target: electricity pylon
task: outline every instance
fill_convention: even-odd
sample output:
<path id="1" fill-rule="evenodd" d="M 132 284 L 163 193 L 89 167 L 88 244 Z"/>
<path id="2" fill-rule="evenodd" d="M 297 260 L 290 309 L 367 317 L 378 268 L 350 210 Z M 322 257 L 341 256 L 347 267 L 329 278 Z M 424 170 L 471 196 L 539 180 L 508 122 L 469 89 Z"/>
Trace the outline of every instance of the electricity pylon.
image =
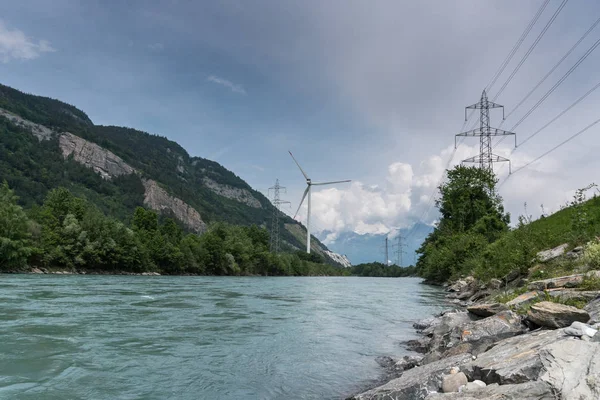
<path id="1" fill-rule="evenodd" d="M 467 107 L 465 107 L 465 122 L 467 119 L 467 109 L 480 109 L 480 127 L 469 131 L 460 133 L 455 136 L 455 149 L 457 146 L 456 137 L 460 136 L 465 137 L 471 136 L 476 137 L 480 137 L 480 155 L 465 159 L 461 163 L 479 163 L 480 168 L 489 170 L 493 173 L 493 162 L 509 162 L 509 173 L 511 173 L 511 167 L 510 160 L 492 153 L 492 136 L 502 136 L 515 135 L 515 148 L 516 146 L 516 133 L 510 132 L 495 128 L 490 128 L 490 114 L 489 110 L 493 108 L 502 108 L 503 112 L 503 120 L 504 118 L 504 107 L 488 100 L 487 95 L 485 90 L 483 90 L 480 102 Z"/>
<path id="2" fill-rule="evenodd" d="M 403 258 L 403 254 L 407 254 L 406 253 L 403 248 L 407 246 L 404 242 L 403 244 L 403 239 L 401 233 L 397 238 L 397 243 L 393 246 L 396 248 L 395 253 L 397 257 L 397 266 L 402 267 Z"/>
<path id="3" fill-rule="evenodd" d="M 269 195 L 272 189 L 273 193 L 273 197 L 272 204 L 274 205 L 273 209 L 273 213 L 271 223 L 270 247 L 270 251 L 274 253 L 278 253 L 280 249 L 279 221 L 280 211 L 280 204 L 290 204 L 290 201 L 280 200 L 280 191 L 286 192 L 286 188 L 279 185 L 279 180 L 277 179 L 274 187 L 269 188 Z"/>

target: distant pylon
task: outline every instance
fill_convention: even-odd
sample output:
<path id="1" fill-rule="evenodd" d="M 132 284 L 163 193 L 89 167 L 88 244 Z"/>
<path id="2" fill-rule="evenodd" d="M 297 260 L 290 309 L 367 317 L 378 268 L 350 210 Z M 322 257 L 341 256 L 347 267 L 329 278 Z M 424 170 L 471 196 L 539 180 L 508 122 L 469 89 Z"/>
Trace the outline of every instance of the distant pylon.
<path id="1" fill-rule="evenodd" d="M 388 246 L 388 238 L 386 235 L 385 240 L 385 264 L 386 266 L 389 265 L 389 261 Z"/>
<path id="2" fill-rule="evenodd" d="M 286 188 L 279 185 L 279 180 L 277 179 L 274 187 L 269 188 L 269 194 L 273 189 L 273 197 L 272 204 L 274 205 L 273 209 L 273 213 L 271 221 L 270 249 L 271 252 L 278 253 L 280 249 L 279 225 L 280 207 L 281 204 L 290 204 L 290 201 L 280 200 L 280 191 L 286 192 Z"/>
<path id="3" fill-rule="evenodd" d="M 480 109 L 480 127 L 469 131 L 460 133 L 455 136 L 455 149 L 457 146 L 456 137 L 461 136 L 468 137 L 466 136 L 480 137 L 480 155 L 471 157 L 462 161 L 464 163 L 479 163 L 480 168 L 489 170 L 493 172 L 493 162 L 509 162 L 509 173 L 511 173 L 511 167 L 510 160 L 492 153 L 492 136 L 500 136 L 515 135 L 515 148 L 516 146 L 516 133 L 510 132 L 495 128 L 490 128 L 490 108 L 503 108 L 503 120 L 504 118 L 504 107 L 488 100 L 487 95 L 485 90 L 483 90 L 480 102 L 467 107 L 465 107 L 465 122 L 467 119 L 467 109 Z"/>
<path id="4" fill-rule="evenodd" d="M 403 239 L 401 234 L 401 232 L 397 238 L 397 243 L 393 246 L 397 249 L 395 251 L 397 258 L 397 266 L 402 267 L 403 259 L 403 254 L 405 254 L 404 247 L 406 247 L 406 243 L 403 243 Z"/>

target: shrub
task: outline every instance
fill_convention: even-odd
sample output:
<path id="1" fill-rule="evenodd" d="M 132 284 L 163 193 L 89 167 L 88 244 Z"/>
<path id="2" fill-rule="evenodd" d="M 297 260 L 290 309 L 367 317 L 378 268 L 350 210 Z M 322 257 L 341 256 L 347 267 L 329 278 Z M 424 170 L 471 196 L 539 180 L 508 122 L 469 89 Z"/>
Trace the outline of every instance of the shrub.
<path id="1" fill-rule="evenodd" d="M 585 246 L 584 251 L 583 261 L 587 264 L 592 267 L 600 267 L 600 241 L 596 240 L 589 243 Z"/>

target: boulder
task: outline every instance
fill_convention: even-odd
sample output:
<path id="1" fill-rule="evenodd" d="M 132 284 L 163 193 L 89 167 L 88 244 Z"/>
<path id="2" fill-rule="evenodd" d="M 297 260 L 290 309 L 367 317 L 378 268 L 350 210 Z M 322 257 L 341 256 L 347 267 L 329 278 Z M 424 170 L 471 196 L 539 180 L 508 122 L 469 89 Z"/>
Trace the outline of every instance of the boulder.
<path id="1" fill-rule="evenodd" d="M 531 282 L 528 286 L 528 290 L 541 290 L 557 288 L 569 288 L 578 287 L 581 283 L 585 276 L 596 277 L 596 278 L 600 277 L 600 271 L 594 271 L 590 271 L 584 274 L 576 274 L 541 280 Z"/>
<path id="2" fill-rule="evenodd" d="M 528 312 L 527 319 L 537 325 L 540 326 L 552 328 L 561 328 L 569 326 L 575 321 L 584 322 L 584 323 L 589 321 L 590 317 L 586 311 L 578 309 L 574 307 L 561 304 L 544 301 L 533 305 Z"/>
<path id="3" fill-rule="evenodd" d="M 416 330 L 421 331 L 428 328 L 437 323 L 439 323 L 439 319 L 435 317 L 432 317 L 421 320 L 417 321 L 418 322 L 413 323 L 413 326 Z"/>
<path id="4" fill-rule="evenodd" d="M 482 317 L 488 317 L 496 314 L 500 312 L 508 310 L 508 308 L 506 305 L 499 303 L 486 303 L 484 304 L 477 304 L 467 307 L 467 311 L 477 316 Z"/>
<path id="5" fill-rule="evenodd" d="M 507 302 L 506 305 L 509 307 L 514 307 L 518 308 L 534 302 L 539 300 L 540 296 L 544 293 L 540 291 L 531 291 L 520 295 L 517 297 Z"/>
<path id="6" fill-rule="evenodd" d="M 565 335 L 562 330 L 540 330 L 498 341 L 495 346 L 483 353 L 478 355 L 476 359 L 460 368 L 469 378 L 481 380 L 488 384 L 497 383 L 501 385 L 522 383 L 538 379 L 542 373 L 543 365 L 538 353 L 540 348 L 553 343 L 562 343 L 569 340 L 580 341 Z"/>
<path id="7" fill-rule="evenodd" d="M 471 302 L 476 302 L 481 300 L 491 295 L 491 292 L 487 290 L 480 290 L 476 292 L 471 296 L 469 297 L 468 301 Z"/>
<path id="8" fill-rule="evenodd" d="M 31 269 L 31 273 L 38 274 L 43 274 L 44 272 L 38 268 L 36 267 L 35 267 Z"/>
<path id="9" fill-rule="evenodd" d="M 467 385 L 468 381 L 466 375 L 462 372 L 458 372 L 458 373 L 447 375 L 442 376 L 442 391 L 445 393 L 458 392 L 461 386 Z"/>
<path id="10" fill-rule="evenodd" d="M 578 246 L 573 249 L 565 254 L 566 257 L 571 259 L 575 259 L 580 258 L 583 254 L 583 250 L 584 250 L 583 246 Z"/>
<path id="11" fill-rule="evenodd" d="M 456 328 L 465 325 L 478 319 L 475 315 L 467 312 L 450 312 L 445 314 L 440 318 L 440 323 L 435 326 L 431 332 L 431 340 L 429 343 L 429 349 L 432 350 L 439 349 L 443 351 L 448 347 L 448 345 L 452 340 L 450 337 L 451 332 Z"/>
<path id="12" fill-rule="evenodd" d="M 592 324 L 599 323 L 600 321 L 600 297 L 597 297 L 588 303 L 583 309 L 590 315 L 590 319 L 589 323 Z"/>
<path id="13" fill-rule="evenodd" d="M 415 355 L 411 355 L 409 356 L 405 356 L 401 359 L 395 363 L 394 368 L 399 371 L 405 371 L 413 368 L 419 365 L 423 358 L 422 356 Z"/>
<path id="14" fill-rule="evenodd" d="M 458 280 L 448 287 L 447 290 L 449 292 L 462 292 L 468 289 L 469 288 L 469 284 L 464 280 Z"/>
<path id="15" fill-rule="evenodd" d="M 546 262 L 556 258 L 564 254 L 567 248 L 568 248 L 568 244 L 565 243 L 552 249 L 547 250 L 538 252 L 536 256 L 537 260 L 541 262 Z"/>
<path id="16" fill-rule="evenodd" d="M 461 367 L 472 360 L 472 356 L 469 353 L 437 361 L 405 371 L 402 376 L 391 381 L 383 385 L 352 397 L 357 400 L 398 399 L 404 399 L 408 400 L 425 398 L 428 394 L 434 391 L 439 391 L 442 385 L 442 376 L 448 373 L 451 367 L 456 366 Z"/>
<path id="17" fill-rule="evenodd" d="M 490 317 L 470 323 L 454 329 L 454 337 L 458 336 L 461 342 L 479 342 L 483 340 L 492 343 L 510 337 L 522 334 L 524 331 L 524 327 L 521 322 L 521 318 L 514 312 L 507 310 Z"/>
<path id="18" fill-rule="evenodd" d="M 518 400 L 556 400 L 556 396 L 554 395 L 550 386 L 544 382 L 538 381 L 534 382 L 528 382 L 520 384 L 513 384 L 503 385 L 493 384 L 477 390 L 470 390 L 466 393 L 463 392 L 459 393 L 444 394 L 440 393 L 433 393 L 428 395 L 425 400 Z"/>
<path id="19" fill-rule="evenodd" d="M 491 279 L 488 286 L 489 286 L 490 289 L 496 290 L 500 289 L 503 285 L 503 283 L 501 280 L 497 279 Z"/>
<path id="20" fill-rule="evenodd" d="M 504 282 L 512 282 L 518 278 L 519 278 L 520 274 L 520 271 L 517 269 L 510 271 L 503 279 Z"/>
<path id="21" fill-rule="evenodd" d="M 475 381 L 467 383 L 467 385 L 461 390 L 464 392 L 473 391 L 478 390 L 487 386 L 485 382 L 479 380 L 475 380 Z"/>
<path id="22" fill-rule="evenodd" d="M 403 345 L 409 350 L 419 353 L 426 353 L 429 349 L 429 347 L 430 339 L 426 338 L 427 337 L 423 337 L 418 339 L 408 340 L 400 343 Z"/>
<path id="23" fill-rule="evenodd" d="M 566 400 L 593 399 L 600 399 L 600 343 L 577 340 L 567 340 L 561 342 L 553 343 L 540 349 L 539 356 L 544 367 L 540 379 L 550 385 L 557 393 L 561 393 L 561 398 Z"/>
<path id="24" fill-rule="evenodd" d="M 554 298 L 562 300 L 560 301 L 574 300 L 578 301 L 589 302 L 596 298 L 600 295 L 600 291 L 582 291 L 571 289 L 551 289 L 546 291 L 548 295 Z"/>
<path id="25" fill-rule="evenodd" d="M 576 321 L 568 327 L 564 329 L 565 334 L 572 336 L 581 337 L 586 336 L 592 338 L 597 332 L 597 330 L 593 328 L 589 325 Z"/>

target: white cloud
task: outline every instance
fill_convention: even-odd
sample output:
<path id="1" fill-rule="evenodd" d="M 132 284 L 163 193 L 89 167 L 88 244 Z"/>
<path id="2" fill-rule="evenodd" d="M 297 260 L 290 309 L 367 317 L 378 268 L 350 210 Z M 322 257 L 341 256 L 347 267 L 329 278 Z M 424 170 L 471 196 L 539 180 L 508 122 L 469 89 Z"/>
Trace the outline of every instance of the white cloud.
<path id="1" fill-rule="evenodd" d="M 160 51 L 164 50 L 164 46 L 162 43 L 158 42 L 156 43 L 150 44 L 147 46 L 150 50 L 155 51 Z"/>
<path id="2" fill-rule="evenodd" d="M 241 94 L 245 95 L 247 94 L 245 90 L 242 85 L 236 84 L 228 80 L 219 77 L 214 75 L 212 75 L 207 78 L 208 82 L 209 81 L 226 87 L 232 91 L 232 92 Z"/>
<path id="3" fill-rule="evenodd" d="M 0 20 L 0 62 L 7 63 L 13 60 L 31 60 L 37 58 L 43 53 L 52 52 L 56 51 L 47 40 L 40 40 L 36 43 L 25 35 L 22 31 L 15 29 L 11 30 Z"/>

